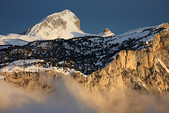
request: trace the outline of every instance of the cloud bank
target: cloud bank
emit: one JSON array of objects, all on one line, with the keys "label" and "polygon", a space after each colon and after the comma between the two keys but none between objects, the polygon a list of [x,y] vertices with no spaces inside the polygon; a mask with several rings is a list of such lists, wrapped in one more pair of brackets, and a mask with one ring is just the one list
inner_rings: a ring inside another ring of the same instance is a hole
[{"label": "cloud bank", "polygon": [[41,92],[30,92],[25,90],[21,88],[15,87],[3,81],[0,81],[0,112],[3,113],[28,113],[32,112],[32,113],[36,112],[47,113],[47,112],[54,113],[58,112],[59,113],[113,113],[167,113],[169,110],[168,106],[169,104],[169,98],[166,96],[156,96],[148,94],[140,94],[136,92],[131,90],[129,94],[127,96],[118,92],[120,90],[116,90],[116,92],[108,94],[109,96],[108,98],[100,95],[92,94],[87,92],[76,82],[72,79],[68,78],[64,80],[56,80],[56,89],[55,93],[51,95],[47,95]]}]

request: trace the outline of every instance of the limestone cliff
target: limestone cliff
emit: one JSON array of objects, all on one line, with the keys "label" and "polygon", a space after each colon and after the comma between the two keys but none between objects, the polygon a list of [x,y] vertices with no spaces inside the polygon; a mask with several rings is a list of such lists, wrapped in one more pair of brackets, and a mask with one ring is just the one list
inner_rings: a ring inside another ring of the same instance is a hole
[{"label": "limestone cliff", "polygon": [[141,92],[152,93],[168,93],[169,89],[169,57],[169,34],[168,27],[169,29],[169,24],[164,24],[160,27],[165,27],[166,29],[162,31],[155,36],[151,42],[147,42],[148,46],[148,47],[143,49],[137,50],[125,50],[120,51],[118,55],[116,56],[114,61],[112,61],[109,65],[102,69],[92,73],[88,78],[83,77],[80,73],[76,73],[72,74],[72,77],[78,81],[81,84],[89,91],[95,93],[105,94],[109,92],[111,92],[116,93],[113,91],[117,90],[121,90],[125,93],[128,88],[136,90]]},{"label": "limestone cliff", "polygon": [[16,71],[10,72],[0,72],[0,76],[1,75],[5,76],[4,80],[7,82],[12,84],[17,87],[21,87],[25,89],[30,91],[43,92],[49,94],[53,94],[57,87],[56,81],[59,80],[63,80],[64,77],[66,77],[62,74],[58,72],[51,70],[45,70],[47,71],[35,72],[27,72],[23,71],[15,72]]}]

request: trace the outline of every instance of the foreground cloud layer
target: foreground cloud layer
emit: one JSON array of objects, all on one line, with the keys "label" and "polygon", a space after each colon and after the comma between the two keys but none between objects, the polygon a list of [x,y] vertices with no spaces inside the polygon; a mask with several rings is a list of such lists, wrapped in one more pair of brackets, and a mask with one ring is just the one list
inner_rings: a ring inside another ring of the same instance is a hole
[{"label": "foreground cloud layer", "polygon": [[169,106],[169,98],[167,97],[162,97],[154,96],[147,94],[140,94],[135,92],[131,90],[129,95],[127,96],[123,94],[118,89],[116,92],[109,94],[109,99],[100,95],[96,95],[88,93],[76,82],[69,78],[68,79],[56,81],[56,88],[57,88],[56,92],[52,95],[47,95],[43,93],[37,92],[33,92],[33,93],[20,88],[14,87],[7,83],[3,81],[0,81],[0,112],[3,113],[24,113],[37,112],[46,113],[48,112],[53,113],[57,112],[68,113],[66,112],[73,113],[97,113],[95,112],[102,113],[115,113],[113,112],[120,113],[135,113],[133,112],[141,113],[145,112],[146,113],[167,113],[168,110],[169,112],[168,104]]},{"label": "foreground cloud layer", "polygon": [[72,113],[78,112],[79,113],[86,113],[86,112],[90,113],[94,113],[93,110],[89,109],[86,105],[79,105],[77,101],[74,97],[68,90],[64,84],[64,82],[59,82],[61,83],[57,84],[57,90],[55,94],[51,96],[36,92],[32,93],[24,90],[24,89],[14,87],[2,81],[0,81],[0,92],[1,90],[0,97],[0,112],[3,113],[26,113],[35,112],[48,113],[46,112],[54,113],[58,112],[67,113],[67,112]]}]

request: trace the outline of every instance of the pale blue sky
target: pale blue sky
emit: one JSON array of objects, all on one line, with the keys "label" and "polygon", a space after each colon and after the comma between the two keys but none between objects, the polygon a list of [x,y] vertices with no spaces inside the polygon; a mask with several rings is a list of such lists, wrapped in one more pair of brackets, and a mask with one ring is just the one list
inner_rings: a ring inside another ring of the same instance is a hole
[{"label": "pale blue sky", "polygon": [[84,32],[93,33],[99,33],[107,27],[116,34],[122,33],[126,31],[140,27],[156,25],[160,24],[164,22],[169,22],[169,0],[0,0],[0,34],[19,33],[23,31],[32,26],[46,16],[55,12],[59,12],[65,9],[69,9],[77,15],[81,21],[81,28]]}]

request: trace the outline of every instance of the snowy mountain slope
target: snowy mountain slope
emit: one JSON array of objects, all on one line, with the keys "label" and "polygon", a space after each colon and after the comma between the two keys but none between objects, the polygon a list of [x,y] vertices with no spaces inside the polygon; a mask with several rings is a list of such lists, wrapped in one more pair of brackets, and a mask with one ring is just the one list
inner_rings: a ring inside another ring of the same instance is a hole
[{"label": "snowy mountain slope", "polygon": [[35,37],[31,37],[27,35],[12,34],[10,34],[6,36],[4,35],[0,35],[0,43],[1,47],[3,45],[17,45],[22,46],[28,44],[30,42],[32,42],[36,40],[42,40],[39,38]]},{"label": "snowy mountain slope", "polygon": [[[6,36],[4,35],[0,35],[0,49],[3,48],[5,48],[7,46],[16,46],[14,45],[22,46],[28,44],[30,42],[36,41],[39,40],[47,40],[42,38],[37,37],[33,37],[28,35],[12,34],[10,34]],[[80,37],[87,36],[96,36],[93,34],[86,34],[88,33],[83,34],[76,32],[72,32],[72,33],[75,37],[79,37],[82,36]]]},{"label": "snowy mountain slope", "polygon": [[22,33],[23,34],[25,35],[37,37],[48,40],[60,38],[68,39],[70,38],[89,35],[80,30],[80,21],[74,13],[73,13],[69,10],[64,10],[64,11],[57,13],[52,14],[43,19],[41,22],[36,24],[36,25]]},{"label": "snowy mountain slope", "polygon": [[8,66],[4,67],[5,68],[0,69],[1,72],[19,72],[23,71],[28,72],[37,72],[49,70],[54,70],[60,73],[67,74],[74,72],[76,71],[72,69],[71,70],[62,68],[54,67],[49,66],[49,64],[43,60],[37,59],[29,59],[27,60],[19,60],[9,63]]},{"label": "snowy mountain slope", "polygon": [[49,64],[49,66],[66,68],[73,69],[74,69],[88,75],[95,71],[103,68],[108,65],[121,50],[123,50],[134,49],[132,50],[148,48],[149,44],[149,43],[154,36],[164,29],[163,27],[153,26],[151,27],[147,27],[134,30],[125,33],[114,37],[108,37],[90,36],[73,38],[68,40],[62,39],[37,41],[31,42],[29,44],[22,46],[16,46],[3,49],[0,50],[0,61],[1,67],[8,65],[7,63],[23,59],[42,59]]}]

